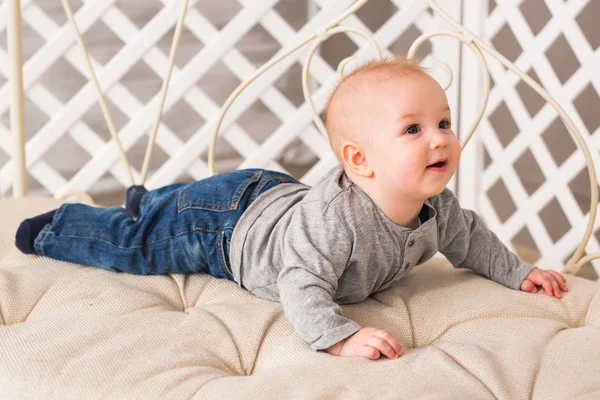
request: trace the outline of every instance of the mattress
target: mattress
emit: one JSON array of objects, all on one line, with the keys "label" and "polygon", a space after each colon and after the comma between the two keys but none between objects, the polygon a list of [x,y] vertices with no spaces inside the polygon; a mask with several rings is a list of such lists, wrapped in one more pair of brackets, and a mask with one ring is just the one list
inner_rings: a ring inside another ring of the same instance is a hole
[{"label": "mattress", "polygon": [[600,398],[600,285],[579,277],[568,276],[569,290],[560,301],[541,292],[531,294],[510,289],[463,269],[454,269],[445,259],[435,258],[413,270],[395,286],[358,304],[342,306],[344,313],[364,326],[375,326],[389,330],[400,342],[405,354],[397,360],[343,358],[312,350],[289,324],[279,304],[258,298],[231,282],[204,275],[133,276],[21,253],[13,246],[14,233],[21,219],[58,207],[57,199],[33,197],[0,201],[0,399],[270,399],[293,398],[362,399],[366,398],[489,399],[530,399]]}]

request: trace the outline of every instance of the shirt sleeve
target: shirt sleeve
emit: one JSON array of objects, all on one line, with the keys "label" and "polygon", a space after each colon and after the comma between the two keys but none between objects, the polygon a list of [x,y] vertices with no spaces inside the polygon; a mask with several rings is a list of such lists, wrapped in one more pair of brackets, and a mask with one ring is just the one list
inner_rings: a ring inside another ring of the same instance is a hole
[{"label": "shirt sleeve", "polygon": [[279,275],[277,282],[280,300],[287,318],[303,339],[307,341],[314,350],[324,350],[361,329],[360,325],[354,321],[343,316],[341,307],[333,301],[339,280],[345,268],[351,252],[351,245],[346,229],[335,212],[325,205],[321,207],[310,203],[300,206],[295,212],[286,232],[283,257],[284,266]]},{"label": "shirt sleeve", "polygon": [[449,189],[445,189],[440,195],[436,196],[439,203],[435,205],[438,212],[438,239],[439,251],[447,257],[454,267],[471,269],[475,272],[487,278],[516,290],[520,290],[520,285],[529,273],[535,267],[520,260],[518,256],[509,250],[492,231],[488,229],[483,221],[476,213],[471,210],[461,208],[457,198]]}]

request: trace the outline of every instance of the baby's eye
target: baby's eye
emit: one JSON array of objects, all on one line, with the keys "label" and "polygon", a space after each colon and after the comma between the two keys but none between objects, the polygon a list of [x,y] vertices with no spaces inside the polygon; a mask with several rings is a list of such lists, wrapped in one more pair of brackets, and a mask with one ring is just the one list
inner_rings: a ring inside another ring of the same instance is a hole
[{"label": "baby's eye", "polygon": [[419,126],[417,125],[410,125],[405,131],[406,134],[416,134],[420,132],[421,130]]},{"label": "baby's eye", "polygon": [[451,125],[451,123],[450,122],[446,120],[442,120],[439,124],[439,129],[449,129]]}]

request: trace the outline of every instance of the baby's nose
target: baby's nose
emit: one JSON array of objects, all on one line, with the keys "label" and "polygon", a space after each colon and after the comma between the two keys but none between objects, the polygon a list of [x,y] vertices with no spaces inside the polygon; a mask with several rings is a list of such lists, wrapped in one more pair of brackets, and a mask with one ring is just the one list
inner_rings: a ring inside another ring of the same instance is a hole
[{"label": "baby's nose", "polygon": [[432,150],[437,148],[439,147],[443,147],[447,146],[448,142],[448,140],[447,136],[439,132],[435,132],[430,142],[430,147]]}]

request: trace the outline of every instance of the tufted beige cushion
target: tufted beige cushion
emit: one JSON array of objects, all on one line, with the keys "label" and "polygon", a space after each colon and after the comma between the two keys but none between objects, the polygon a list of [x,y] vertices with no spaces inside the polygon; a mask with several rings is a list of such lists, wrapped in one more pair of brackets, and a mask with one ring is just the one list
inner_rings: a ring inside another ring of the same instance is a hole
[{"label": "tufted beige cushion", "polygon": [[138,277],[21,254],[12,246],[15,229],[21,219],[56,207],[58,203],[53,199],[28,198],[0,202],[1,227],[0,232],[0,399],[171,399],[394,398],[561,399],[577,397],[589,399],[600,399],[600,293],[598,284],[578,277],[568,277],[569,292],[560,300],[543,295],[514,291],[465,270],[456,270],[439,258],[415,269],[397,286],[360,304],[343,307],[345,313],[365,326],[377,326],[390,330],[398,339],[406,354],[399,359],[374,361],[335,357],[309,349],[287,322],[279,304],[257,299],[232,283],[202,275]]}]

